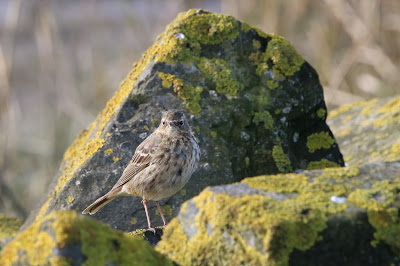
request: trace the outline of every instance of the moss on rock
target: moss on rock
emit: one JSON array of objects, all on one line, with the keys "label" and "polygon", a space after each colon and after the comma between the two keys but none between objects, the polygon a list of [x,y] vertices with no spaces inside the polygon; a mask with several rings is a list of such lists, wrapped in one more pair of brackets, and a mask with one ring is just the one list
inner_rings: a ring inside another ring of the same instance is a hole
[{"label": "moss on rock", "polygon": [[164,256],[156,252],[143,240],[126,236],[122,233],[113,230],[108,226],[89,218],[82,216],[78,216],[74,211],[56,211],[37,221],[28,228],[17,235],[15,239],[8,244],[1,253],[0,258],[2,265],[48,265],[52,263],[63,263],[60,265],[74,265],[78,264],[87,265],[104,265],[108,264],[129,265],[133,263],[136,265],[172,265],[172,263]]},{"label": "moss on rock", "polygon": [[[338,251],[344,246],[351,249],[352,262],[368,261],[361,255],[366,252],[385,258],[385,263],[394,261],[395,256],[400,256],[398,242],[400,229],[397,208],[399,201],[400,184],[397,177],[399,163],[377,164],[365,165],[361,167],[331,168],[323,171],[319,170],[309,171],[299,174],[284,174],[248,178],[237,184],[208,188],[203,191],[200,195],[185,203],[180,213],[165,230],[163,239],[156,248],[160,252],[164,253],[181,265],[230,265],[234,264],[259,265],[288,265],[291,252],[295,250],[305,265],[310,265],[326,257],[335,257]],[[341,230],[354,230],[354,236],[348,234],[345,239],[331,239],[328,244],[321,236],[337,230],[336,226],[343,221],[347,225]],[[365,228],[369,226],[375,228],[376,232],[367,231],[376,240],[371,243],[367,238],[363,238],[364,244],[353,238],[360,234],[366,234]],[[329,245],[330,249],[323,254],[308,252],[306,258],[298,254],[317,246]],[[353,221],[360,213],[368,214],[368,220]],[[359,228],[359,222],[368,223]],[[348,258],[338,258],[337,261],[344,261]],[[383,174],[387,180],[381,180]]]}]

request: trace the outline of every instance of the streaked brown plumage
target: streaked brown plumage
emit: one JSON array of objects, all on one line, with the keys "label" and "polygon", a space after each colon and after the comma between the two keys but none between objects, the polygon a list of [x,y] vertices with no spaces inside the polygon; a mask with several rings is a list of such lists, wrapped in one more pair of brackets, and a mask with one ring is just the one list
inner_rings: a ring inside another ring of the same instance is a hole
[{"label": "streaked brown plumage", "polygon": [[116,197],[133,195],[142,197],[148,223],[148,227],[152,229],[147,206],[147,200],[154,200],[160,213],[165,226],[167,224],[160,207],[157,201],[171,196],[183,188],[197,167],[200,157],[200,150],[196,140],[191,131],[185,116],[180,110],[170,110],[163,113],[162,119],[158,128],[138,146],[130,162],[117,182],[108,193],[98,199],[84,210],[82,213],[94,214],[103,206]]}]

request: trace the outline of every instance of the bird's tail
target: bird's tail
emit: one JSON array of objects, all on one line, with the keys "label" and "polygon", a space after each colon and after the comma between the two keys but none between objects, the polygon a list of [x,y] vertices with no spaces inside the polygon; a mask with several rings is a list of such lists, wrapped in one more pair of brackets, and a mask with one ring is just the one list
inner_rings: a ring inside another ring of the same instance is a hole
[{"label": "bird's tail", "polygon": [[100,198],[99,198],[85,209],[85,210],[82,211],[82,214],[86,214],[88,213],[91,215],[95,214],[96,212],[110,201],[115,198],[119,196],[119,193],[116,191],[112,190]]}]

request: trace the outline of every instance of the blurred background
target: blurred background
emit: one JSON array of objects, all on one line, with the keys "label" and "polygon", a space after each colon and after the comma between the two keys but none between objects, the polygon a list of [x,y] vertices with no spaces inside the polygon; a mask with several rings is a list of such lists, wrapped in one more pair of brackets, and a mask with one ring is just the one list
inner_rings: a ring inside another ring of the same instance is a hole
[{"label": "blurred background", "polygon": [[210,11],[232,15],[269,33],[276,33],[288,39],[300,53],[318,72],[323,86],[328,109],[366,99],[400,94],[400,0],[370,0],[366,1],[336,0],[249,0],[245,1],[233,0],[145,0],[141,1],[115,0],[76,0],[72,1],[52,0],[0,0],[0,213],[23,218],[46,197],[50,181],[56,174],[64,152],[79,132],[90,124],[112,96],[132,66],[178,13],[193,8],[202,8]]}]

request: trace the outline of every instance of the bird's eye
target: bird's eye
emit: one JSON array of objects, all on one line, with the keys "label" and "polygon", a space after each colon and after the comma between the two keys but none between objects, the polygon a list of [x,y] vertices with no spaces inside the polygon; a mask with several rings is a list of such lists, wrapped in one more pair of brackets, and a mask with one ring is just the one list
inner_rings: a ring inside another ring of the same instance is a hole
[{"label": "bird's eye", "polygon": [[178,123],[182,126],[184,123],[185,122],[181,121]]},{"label": "bird's eye", "polygon": [[164,120],[162,123],[165,127],[166,123]]}]

